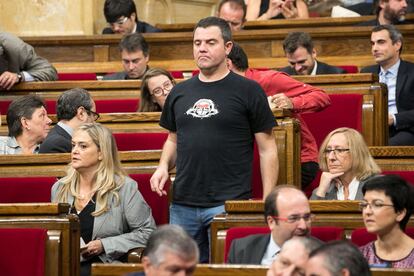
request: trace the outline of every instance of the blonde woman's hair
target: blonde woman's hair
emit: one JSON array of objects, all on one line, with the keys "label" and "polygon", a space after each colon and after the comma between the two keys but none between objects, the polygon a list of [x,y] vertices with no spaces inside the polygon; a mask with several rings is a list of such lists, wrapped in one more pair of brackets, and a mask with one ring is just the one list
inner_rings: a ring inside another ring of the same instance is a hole
[{"label": "blonde woman's hair", "polygon": [[322,171],[328,171],[327,158],[325,152],[328,143],[334,134],[342,134],[345,136],[348,143],[349,153],[351,157],[352,163],[351,169],[354,175],[358,180],[362,180],[372,175],[381,173],[381,170],[372,157],[362,135],[357,131],[351,128],[342,127],[334,130],[328,134],[321,145],[319,152],[319,166]]},{"label": "blonde woman's hair", "polygon": [[143,77],[141,83],[141,91],[139,107],[138,112],[153,112],[162,111],[162,109],[158,104],[153,102],[152,100],[152,96],[149,90],[148,83],[148,82],[150,78],[158,76],[163,75],[167,77],[172,83],[173,85],[177,84],[175,80],[169,72],[163,69],[159,68],[152,68],[148,70],[147,71]]},{"label": "blonde woman's hair", "polygon": [[[84,131],[89,135],[94,143],[98,148],[102,155],[102,160],[100,160],[93,180],[94,182],[94,186],[93,190],[96,191],[96,202],[101,208],[92,213],[93,216],[98,216],[109,210],[108,209],[108,196],[113,195],[117,202],[116,204],[119,204],[119,194],[118,192],[124,182],[126,174],[124,170],[122,169],[115,140],[110,130],[99,123],[91,123],[87,124],[83,124],[75,130],[74,135],[78,132]],[[70,194],[76,198],[80,198],[79,189],[80,174],[69,164],[66,176],[59,181],[63,184],[57,195],[57,202],[68,202],[68,195]]]}]

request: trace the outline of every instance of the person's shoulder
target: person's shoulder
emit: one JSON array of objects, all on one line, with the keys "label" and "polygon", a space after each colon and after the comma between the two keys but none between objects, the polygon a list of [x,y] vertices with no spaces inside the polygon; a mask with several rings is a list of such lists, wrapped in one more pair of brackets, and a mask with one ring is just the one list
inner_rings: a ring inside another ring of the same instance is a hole
[{"label": "person's shoulder", "polygon": [[374,19],[362,22],[359,23],[354,26],[376,26],[378,25],[378,21],[376,18]]},{"label": "person's shoulder", "polygon": [[102,34],[114,34],[113,30],[109,27],[107,27],[103,29]]},{"label": "person's shoulder", "polygon": [[290,75],[294,75],[295,73],[292,68],[291,66],[287,66],[282,68],[281,68],[277,71],[283,72]]},{"label": "person's shoulder", "polygon": [[377,65],[371,65],[369,66],[364,67],[359,71],[362,73],[379,73],[379,66]]},{"label": "person's shoulder", "polygon": [[116,72],[118,73],[114,73],[106,75],[103,78],[103,80],[125,80],[125,76],[126,76],[125,72]]},{"label": "person's shoulder", "polygon": [[255,244],[259,241],[264,239],[268,239],[270,238],[270,234],[253,234],[242,238],[234,239],[233,242],[240,244],[247,244],[245,245],[251,244]]},{"label": "person's shoulder", "polygon": [[402,66],[410,68],[414,68],[414,63],[409,61],[401,60],[400,67],[402,64]]},{"label": "person's shoulder", "polygon": [[143,33],[151,33],[162,32],[162,30],[153,26],[150,24],[146,22],[142,21],[138,21],[138,25],[136,31],[136,32]]}]

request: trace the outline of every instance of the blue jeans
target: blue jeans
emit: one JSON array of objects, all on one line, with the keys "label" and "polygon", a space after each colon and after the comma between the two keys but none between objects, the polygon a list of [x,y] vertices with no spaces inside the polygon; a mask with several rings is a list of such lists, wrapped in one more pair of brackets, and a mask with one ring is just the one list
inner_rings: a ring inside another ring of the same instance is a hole
[{"label": "blue jeans", "polygon": [[174,224],[179,225],[185,229],[190,236],[192,236],[197,243],[199,247],[200,253],[200,263],[209,263],[210,241],[210,224],[214,216],[225,212],[224,205],[222,205],[215,207],[207,208],[191,207],[172,203],[170,206],[170,224]]}]

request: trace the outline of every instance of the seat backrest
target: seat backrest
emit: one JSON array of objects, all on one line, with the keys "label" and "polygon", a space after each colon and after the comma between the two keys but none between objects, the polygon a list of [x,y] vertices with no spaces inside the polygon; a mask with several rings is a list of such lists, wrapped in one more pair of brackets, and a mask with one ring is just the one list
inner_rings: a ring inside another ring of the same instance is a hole
[{"label": "seat backrest", "polygon": [[[367,232],[366,228],[358,228],[354,230],[353,230],[351,234],[351,242],[358,246],[362,246],[367,244],[372,241],[376,240],[376,235],[371,233]],[[405,233],[409,236],[414,239],[414,227],[408,227],[405,229]]]},{"label": "seat backrest", "polygon": [[57,180],[55,177],[9,177],[5,178],[0,178],[0,203],[31,203],[50,202],[51,188]]},{"label": "seat backrest", "polygon": [[[96,111],[99,113],[109,113],[132,112],[137,112],[139,105],[139,99],[134,99],[108,99],[107,100],[103,99],[94,100],[96,105]],[[56,114],[56,100],[46,100],[46,108],[49,114]],[[7,105],[6,112],[10,102],[7,104],[5,101],[3,104],[5,108]],[[0,109],[4,108],[3,107],[0,102]]]},{"label": "seat backrest", "polygon": [[[266,234],[270,233],[270,228],[266,226],[264,227],[234,227],[227,230],[224,249],[225,250],[224,255],[224,259],[227,262],[228,255],[232,241],[235,239],[242,238],[250,235],[257,234]],[[316,227],[311,227],[311,236],[315,237],[325,242],[333,240],[340,240],[344,238],[344,229],[341,227],[323,227],[320,226]]]},{"label": "seat backrest", "polygon": [[35,276],[45,276],[45,257],[47,233],[47,229],[31,229],[21,228],[17,229],[11,228],[0,229],[0,274],[3,275],[24,276],[28,275]]},{"label": "seat backrest", "polygon": [[347,72],[345,73],[357,73],[359,72],[358,67],[359,66],[353,65],[340,65],[336,67],[338,67],[343,69]]},{"label": "seat backrest", "polygon": [[412,185],[414,185],[414,171],[383,171],[382,173],[386,175],[393,174],[395,174],[401,176],[401,177]]},{"label": "seat backrest", "polygon": [[183,79],[184,77],[183,71],[169,71],[169,72],[174,79]]},{"label": "seat backrest", "polygon": [[332,130],[342,127],[347,127],[355,129],[361,132],[362,128],[362,118],[363,96],[356,94],[330,94],[331,101],[331,105],[325,109],[319,112],[302,114],[302,116],[309,128],[315,138],[318,147],[318,149],[325,138]]},{"label": "seat backrest", "polygon": [[115,133],[113,134],[117,144],[118,150],[122,151],[137,150],[155,150],[162,149],[163,145],[167,139],[168,133],[162,132],[156,133],[145,132],[141,133]]},{"label": "seat backrest", "polygon": [[[138,184],[138,188],[145,200],[152,210],[152,214],[157,225],[168,224],[169,222],[169,203],[168,196],[163,196],[161,197],[157,194],[151,190],[150,181],[152,174],[130,174],[130,177],[135,180]],[[169,194],[170,182],[169,180],[166,184],[164,188]]]}]

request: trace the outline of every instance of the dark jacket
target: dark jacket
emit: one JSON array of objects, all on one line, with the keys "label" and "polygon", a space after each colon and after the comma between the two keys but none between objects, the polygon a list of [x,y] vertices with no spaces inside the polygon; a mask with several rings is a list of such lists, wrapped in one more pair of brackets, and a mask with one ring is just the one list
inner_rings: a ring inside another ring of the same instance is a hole
[{"label": "dark jacket", "polygon": [[228,264],[261,264],[262,259],[264,255],[268,244],[270,240],[271,236],[270,234],[258,234],[254,235],[250,235],[246,237],[238,239],[233,240],[230,249],[228,256]]},{"label": "dark jacket", "polygon": [[[141,21],[138,20],[137,23],[136,33],[150,33],[161,32],[163,31],[145,22]],[[102,34],[114,34],[114,33],[110,27],[107,27],[103,29]]]},{"label": "dark jacket", "polygon": [[44,142],[40,145],[39,153],[66,153],[71,152],[72,148],[71,139],[72,139],[71,135],[58,125],[55,125],[50,131]]},{"label": "dark jacket", "polygon": [[[338,67],[332,66],[322,62],[318,61],[317,62],[317,68],[316,73],[317,75],[324,74],[344,74],[347,72],[343,69]],[[290,66],[288,66],[278,70],[284,72],[290,75],[297,75],[296,71]]]}]

